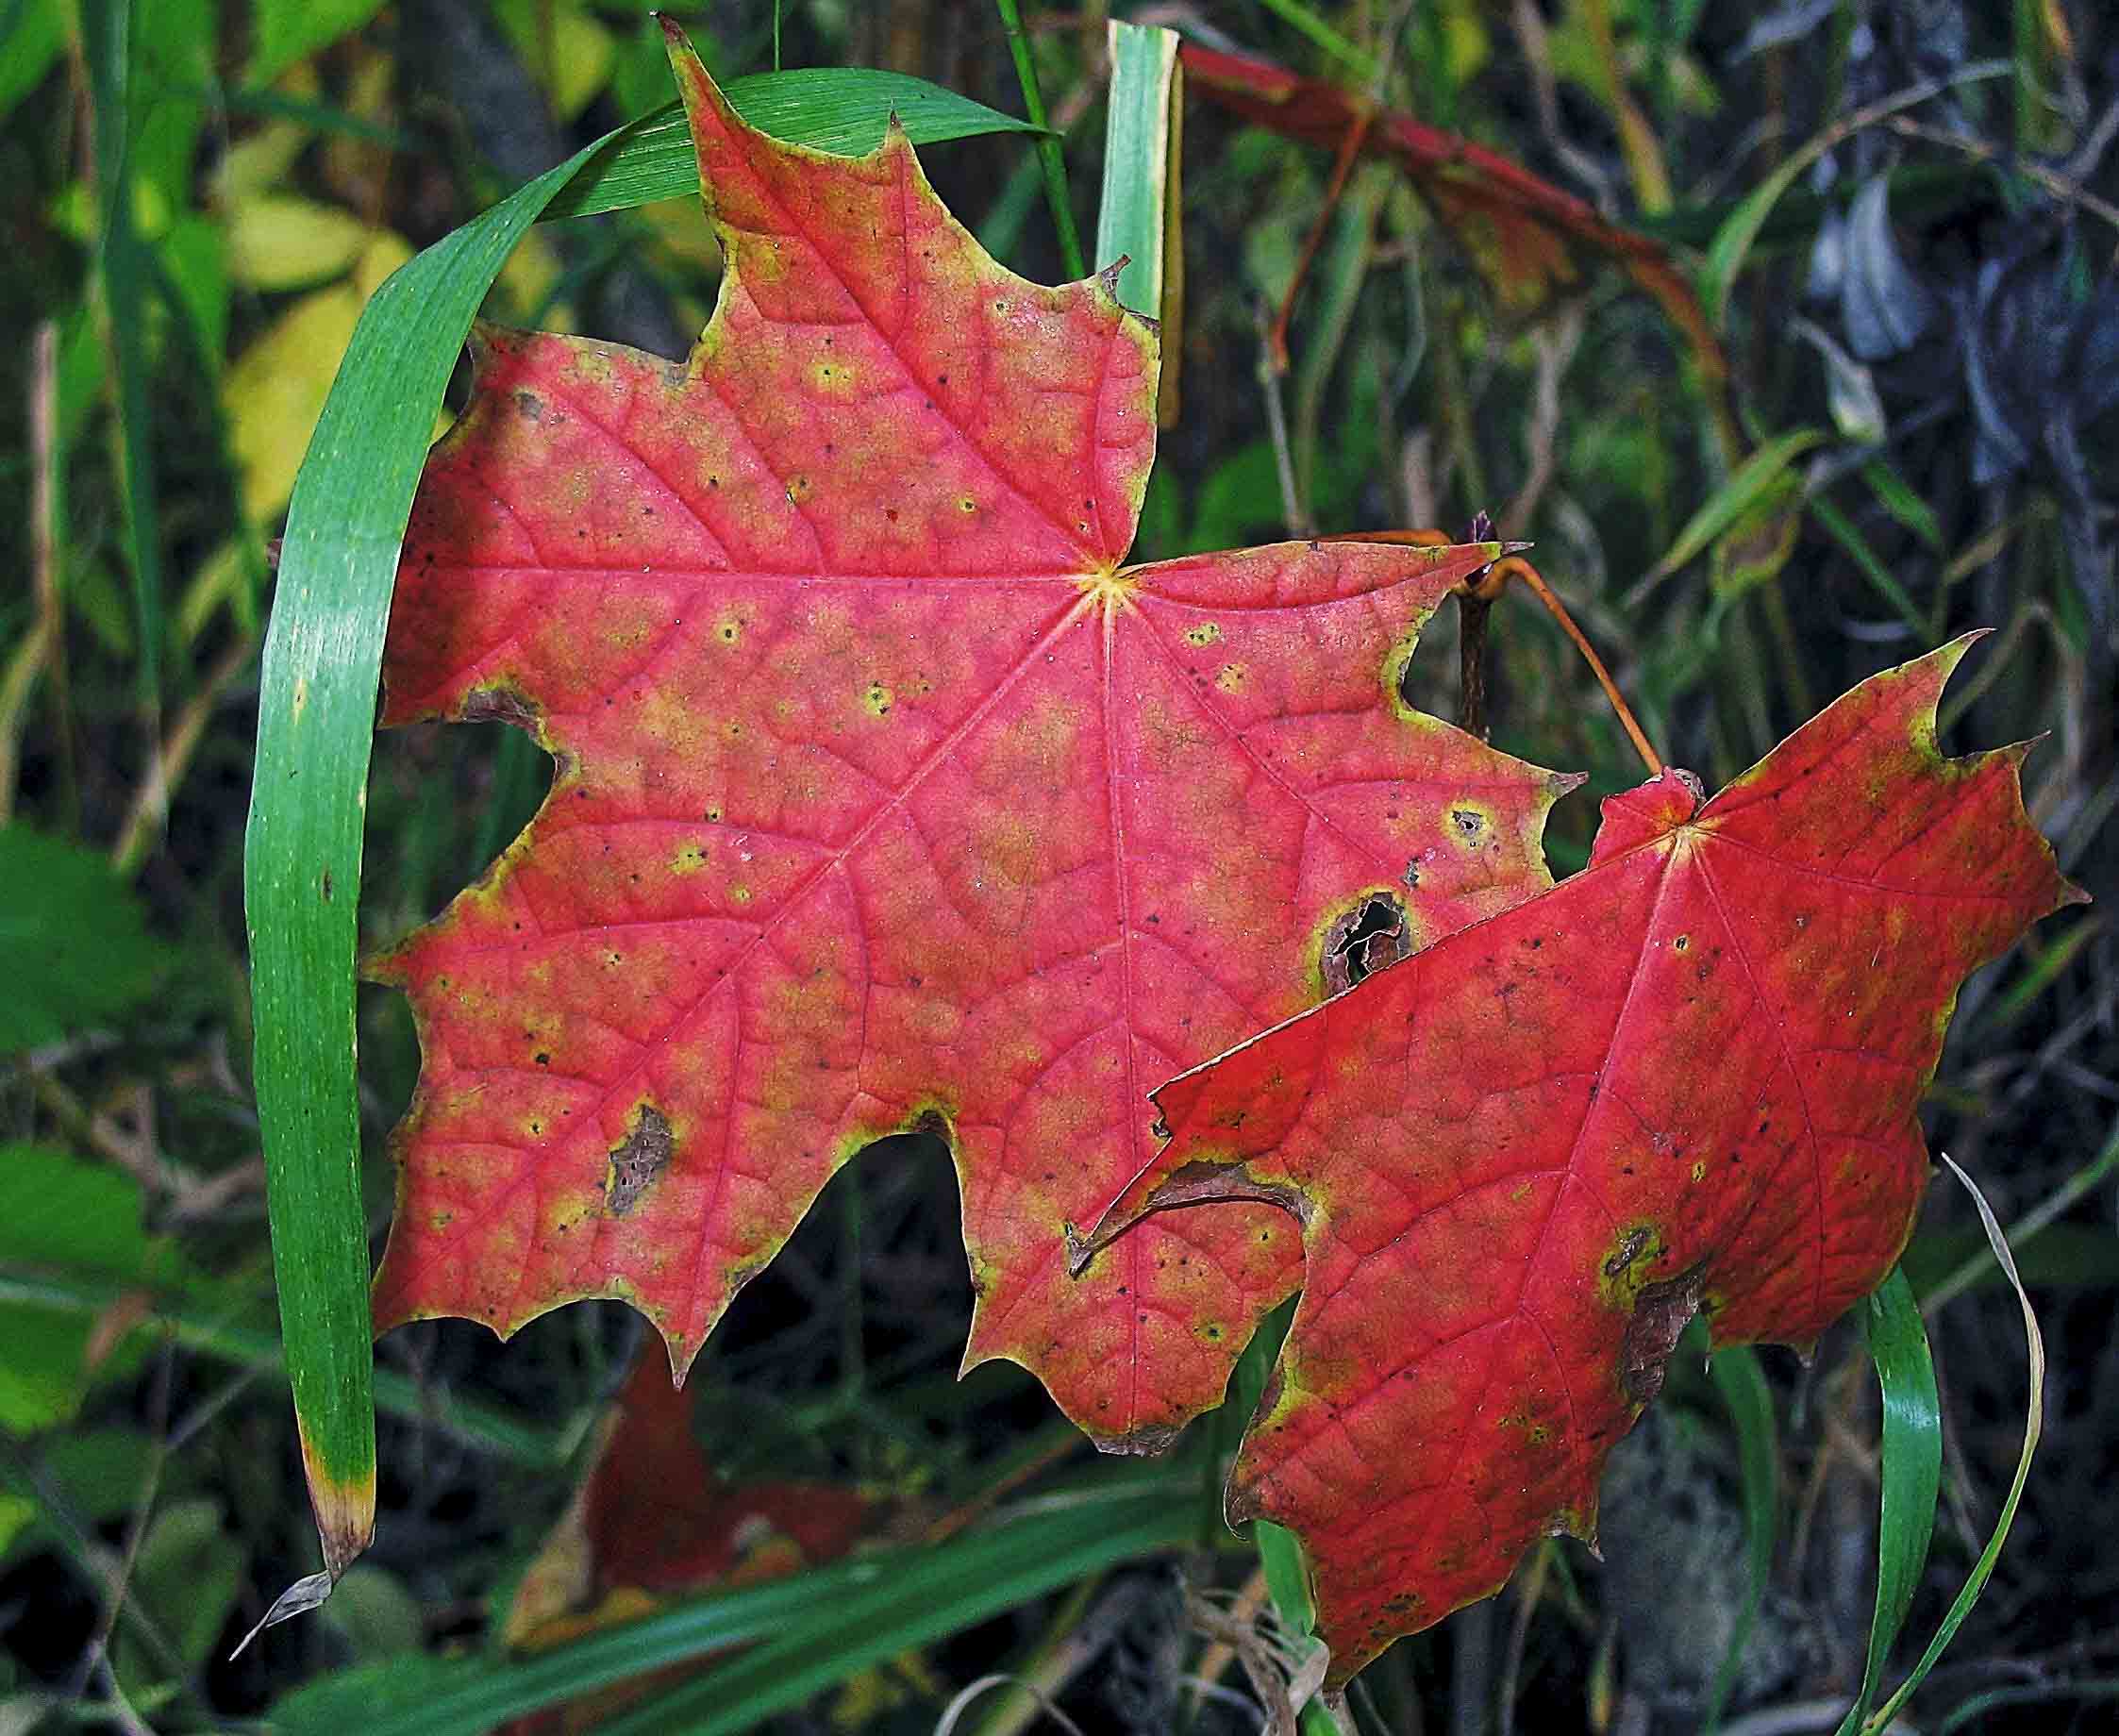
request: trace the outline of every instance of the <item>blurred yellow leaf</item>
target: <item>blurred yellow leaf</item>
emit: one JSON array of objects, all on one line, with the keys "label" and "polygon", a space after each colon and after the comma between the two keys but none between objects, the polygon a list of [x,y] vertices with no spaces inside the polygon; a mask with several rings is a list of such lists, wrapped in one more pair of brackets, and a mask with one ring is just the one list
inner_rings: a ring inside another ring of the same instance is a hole
[{"label": "blurred yellow leaf", "polygon": [[610,79],[617,49],[610,32],[580,6],[562,0],[498,0],[493,12],[526,63],[546,87],[555,117],[565,122],[575,119]]},{"label": "blurred yellow leaf", "polygon": [[256,132],[229,145],[213,171],[212,188],[215,203],[227,209],[287,181],[294,163],[312,139],[311,129],[291,119],[275,119]]},{"label": "blurred yellow leaf", "polygon": [[569,321],[559,309],[547,307],[547,298],[560,279],[562,265],[557,251],[543,234],[534,228],[518,245],[502,269],[496,281],[510,307],[518,311],[524,321],[550,330],[569,330]]},{"label": "blurred yellow leaf", "polygon": [[261,193],[239,201],[228,214],[229,273],[235,281],[261,291],[284,290],[312,285],[345,274],[369,242],[371,226],[349,211],[293,194]]},{"label": "blurred yellow leaf", "polygon": [[390,273],[411,257],[409,247],[392,233],[374,234],[354,264],[353,280],[307,294],[287,310],[238,357],[225,378],[223,394],[230,427],[230,444],[242,473],[242,499],[247,518],[262,525],[284,509],[325,397],[366,299]]}]

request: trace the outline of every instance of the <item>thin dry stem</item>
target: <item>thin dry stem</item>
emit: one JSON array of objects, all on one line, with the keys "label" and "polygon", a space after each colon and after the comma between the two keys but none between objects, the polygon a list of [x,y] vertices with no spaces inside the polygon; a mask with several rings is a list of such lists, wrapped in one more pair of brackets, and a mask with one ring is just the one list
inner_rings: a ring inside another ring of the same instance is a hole
[{"label": "thin dry stem", "polygon": [[213,667],[199,690],[189,701],[159,745],[131,802],[121,836],[111,852],[112,866],[122,875],[131,875],[155,843],[167,817],[170,799],[199,745],[211,712],[228,683],[248,665],[256,647],[253,639],[245,634],[231,644]]},{"label": "thin dry stem", "polygon": [[40,673],[49,664],[56,687],[63,687],[59,657],[61,622],[57,570],[57,326],[53,321],[40,322],[32,340],[28,401],[31,454],[31,556],[36,619],[0,680],[0,826],[11,819],[19,762],[19,743],[30,697]]}]

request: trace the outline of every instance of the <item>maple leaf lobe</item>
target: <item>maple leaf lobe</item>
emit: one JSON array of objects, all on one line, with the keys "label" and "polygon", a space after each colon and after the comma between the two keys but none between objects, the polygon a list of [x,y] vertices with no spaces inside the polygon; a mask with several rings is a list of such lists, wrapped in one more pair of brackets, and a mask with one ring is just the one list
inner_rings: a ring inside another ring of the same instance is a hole
[{"label": "maple leaf lobe", "polygon": [[[1155,336],[1094,281],[1047,291],[1006,273],[936,203],[902,134],[858,160],[784,147],[742,126],[687,54],[676,58],[727,266],[712,322],[684,365],[588,340],[483,329],[467,410],[431,457],[408,537],[386,655],[386,723],[487,715],[530,728],[557,765],[540,813],[476,885],[371,968],[412,999],[424,1071],[398,1134],[399,1209],[375,1291],[377,1324],[458,1312],[508,1331],[567,1299],[622,1296],[655,1320],[681,1374],[737,1290],[773,1256],[834,1171],[868,1144],[901,1131],[941,1132],[956,1159],[976,1306],[966,1361],[1018,1360],[1107,1447],[1149,1448],[1219,1396],[1242,1343],[1299,1272],[1284,1217],[1245,1207],[1150,1229],[1070,1278],[1061,1227],[1093,1214],[1151,1155],[1145,1086],[1315,997],[1324,930],[1351,901],[1401,898],[1409,945],[1461,926],[1546,884],[1537,839],[1560,779],[1404,710],[1394,681],[1426,613],[1491,552],[1305,543],[1122,569],[1154,444]],[[1476,848],[1447,820],[1475,807],[1486,817]]]},{"label": "maple leaf lobe", "polygon": [[1304,1201],[1306,1282],[1277,1376],[1231,1471],[1228,1513],[1291,1524],[1309,1544],[1334,1680],[1343,1681],[1393,1640],[1498,1588],[1528,1543],[1557,1528],[1592,1538],[1603,1460],[1655,1394],[1677,1334],[1704,1308],[1717,1343],[1807,1342],[1882,1277],[1904,1245],[1928,1169],[1917,1115],[1960,981],[2042,915],[2077,898],[2022,810],[2016,747],[1945,761],[1934,747],[1934,702],[1969,639],[1862,683],[1710,802],[1675,773],[1610,800],[1589,869],[1168,1083],[1154,1094],[1173,1138],[1090,1238],[1099,1245],[1145,1212],[1221,1196]]}]

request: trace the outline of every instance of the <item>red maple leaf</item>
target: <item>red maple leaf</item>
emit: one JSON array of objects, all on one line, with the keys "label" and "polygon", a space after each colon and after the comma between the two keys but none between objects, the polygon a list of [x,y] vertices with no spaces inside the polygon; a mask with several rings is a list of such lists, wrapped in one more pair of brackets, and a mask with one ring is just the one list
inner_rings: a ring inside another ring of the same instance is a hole
[{"label": "red maple leaf", "polygon": [[[643,1346],[603,1429],[603,1438],[575,1500],[525,1572],[514,1592],[503,1636],[511,1648],[531,1653],[642,1619],[671,1599],[714,1588],[757,1584],[845,1555],[878,1518],[874,1505],[851,1488],[809,1479],[728,1483],[692,1434],[692,1401],[673,1386],[659,1360]],[[624,1709],[701,1672],[720,1654],[628,1677],[500,1726],[498,1736],[572,1736],[603,1728]]]},{"label": "red maple leaf", "polygon": [[399,1208],[375,1289],[377,1326],[450,1312],[509,1330],[567,1299],[620,1295],[655,1320],[681,1374],[737,1289],[773,1256],[838,1165],[883,1135],[928,1128],[953,1144],[977,1307],[966,1360],[1018,1360],[1104,1444],[1151,1446],[1217,1396],[1255,1321],[1300,1274],[1284,1216],[1248,1205],[1149,1231],[1071,1282],[1062,1227],[1092,1215],[1153,1153],[1147,1086],[1321,997],[1348,953],[1388,948],[1371,907],[1411,946],[1549,885],[1537,843],[1548,806],[1568,784],[1405,708],[1397,687],[1419,624],[1444,593],[1500,551],[1304,543],[1125,569],[1153,450],[1156,336],[1096,279],[1047,290],[1003,271],[939,205],[901,134],[857,160],[780,145],[737,120],[678,37],[673,50],[727,267],[715,317],[685,365],[584,340],[486,331],[469,409],[429,462],[407,542],[386,656],[386,720],[502,717],[531,731],[558,763],[542,812],[484,878],[374,968],[411,995],[425,1057],[417,1096],[398,1132]]},{"label": "red maple leaf", "polygon": [[1804,1345],[1885,1276],[1906,1242],[1929,1168],[1917,1112],[1961,980],[2044,914],[2079,898],[2022,811],[2018,747],[1946,760],[1934,748],[1934,700],[1970,639],[1864,682],[1703,807],[1691,775],[1675,771],[1608,802],[1589,868],[1552,891],[1451,938],[1157,1091],[1171,1143],[1114,1205],[1093,1245],[1157,1207],[1241,1197],[1278,1202],[1303,1225],[1304,1292],[1281,1358],[1230,1476],[1229,1517],[1267,1516],[1294,1527],[1309,1545],[1333,1681],[1343,1681],[1389,1643],[1496,1590],[1532,1540],[1558,1529],[1592,1539],[1604,1460],[1660,1388],[1665,1360],[1687,1320],[1704,1310],[1717,1345],[1768,1340]]}]

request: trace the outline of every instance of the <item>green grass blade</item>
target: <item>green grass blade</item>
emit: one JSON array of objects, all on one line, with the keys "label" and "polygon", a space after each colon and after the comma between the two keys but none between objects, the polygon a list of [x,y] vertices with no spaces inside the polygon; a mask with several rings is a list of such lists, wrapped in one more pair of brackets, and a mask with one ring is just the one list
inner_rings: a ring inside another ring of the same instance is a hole
[{"label": "green grass blade", "polygon": [[1965,65],[1948,75],[1922,81],[1870,105],[1824,128],[1782,162],[1738,204],[1715,231],[1701,271],[1701,298],[1715,326],[1726,326],[1727,299],[1750,249],[1778,201],[1823,154],[1857,131],[1957,87],[2010,75],[2012,61],[1994,59]]},{"label": "green grass blade", "polygon": [[[283,1369],[285,1355],[280,1332],[269,1326],[250,1323],[264,1313],[210,1292],[168,1294],[74,1272],[44,1272],[0,1266],[0,1305],[18,1304],[93,1321],[145,1299],[152,1323],[175,1344],[197,1355],[257,1372]],[[392,1369],[375,1370],[374,1388],[376,1409],[421,1423],[464,1444],[524,1465],[553,1469],[565,1461],[572,1433],[507,1410],[421,1385]]]},{"label": "green grass blade", "polygon": [[1854,561],[1859,571],[1888,605],[1924,639],[1928,633],[1927,619],[1910,594],[1883,564],[1855,524],[1822,495],[1808,502],[1810,513]]},{"label": "green grass blade", "polygon": [[2015,1292],[2024,1322],[2029,1372],[2027,1403],[2023,1443],[2014,1474],[1990,1538],[1930,1643],[1906,1679],[1863,1728],[1864,1736],[1876,1736],[1887,1730],[1902,1707],[1926,1678],[1982,1594],[2012,1526],[2041,1436],[2046,1362],[2041,1329],[2005,1236],[1983,1195],[1968,1177],[1945,1153],[1940,1159],[1972,1195],[1994,1253]]},{"label": "green grass blade", "polygon": [[1263,0],[1266,8],[1363,79],[1374,82],[1380,70],[1375,58],[1343,36],[1300,0]]},{"label": "green grass blade", "polygon": [[1686,524],[1668,551],[1631,593],[1630,603],[1685,566],[1764,496],[1800,454],[1828,438],[1821,428],[1800,428],[1778,435],[1744,459]]},{"label": "green grass blade", "polygon": [[509,251],[546,205],[607,143],[588,148],[419,256],[389,280],[365,308],[323,411],[291,503],[262,671],[258,747],[244,862],[256,1030],[255,1074],[287,1364],[327,1573],[341,1572],[373,1534],[375,1470],[369,1273],[355,1084],[355,963],[365,786],[383,636],[402,539],[436,411],[465,332]]},{"label": "green grass blade", "polygon": [[1055,225],[1064,268],[1071,280],[1087,275],[1067,184],[1060,139],[1047,127],[1043,95],[1030,45],[1023,28],[1018,0],[996,0],[1030,124],[1042,134],[1037,148],[1047,201]]},{"label": "green grass blade", "polygon": [[2097,1703],[2119,1700],[2119,1678],[2099,1678],[2087,1680],[2057,1681],[1983,1691],[1955,1709],[1935,1730],[1935,1736],[1952,1736],[1960,1729],[1984,1728],[1980,1722],[1990,1712],[2015,1706],[2076,1702]]},{"label": "green grass blade", "polygon": [[[2003,1247],[2020,1248],[2042,1234],[2115,1170],[2119,1170],[2119,1123],[2115,1127],[2099,1154],[2061,1184],[2054,1193],[2010,1226],[2005,1244],[1989,1242],[1990,1250],[1972,1254],[1922,1294],[1923,1312],[1930,1314],[1984,1277],[1996,1260],[2001,1261],[2003,1273],[2013,1282],[2019,1282],[2013,1262],[2003,1259]],[[2108,1234],[2098,1231],[2099,1242],[2109,1244]]]},{"label": "green grass blade", "polygon": [[1902,1628],[1924,1570],[1936,1515],[1942,1463],[1942,1427],[1939,1398],[1926,1328],[1909,1281],[1896,1266],[1878,1291],[1864,1303],[1862,1317],[1883,1399],[1877,1594],[1862,1683],[1839,1736],[1854,1736],[1867,1714],[1889,1653]]},{"label": "green grass blade", "polygon": [[1860,473],[1883,509],[1938,557],[1948,553],[1941,524],[1932,508],[1910,486],[1891,463],[1879,458],[1862,466]]},{"label": "green grass blade", "polygon": [[[879,143],[893,113],[916,146],[1006,131],[1038,135],[1043,128],[914,76],[869,68],[826,67],[749,75],[729,81],[724,92],[742,118],[776,137],[846,156],[865,154]],[[551,201],[543,214],[544,221],[632,208],[662,199],[697,196],[699,181],[695,148],[680,105],[673,103],[635,123],[635,130]]]},{"label": "green grass blade", "polygon": [[1129,261],[1116,281],[1116,292],[1123,305],[1152,319],[1163,317],[1166,260],[1178,259],[1172,231],[1179,209],[1176,198],[1178,40],[1173,30],[1113,22],[1108,27],[1112,71],[1108,101],[1104,169],[1094,256],[1098,269],[1107,269],[1123,256]]},{"label": "green grass blade", "polygon": [[137,232],[128,149],[134,124],[130,0],[113,0],[110,4],[87,6],[82,12],[83,43],[94,108],[93,149],[100,196],[99,275],[108,345],[116,385],[120,505],[133,585],[138,692],[151,715],[160,702],[161,581],[154,458],[150,438],[149,365],[145,350],[148,272],[145,245]]},{"label": "green grass blade", "polygon": [[606,1685],[743,1644],[750,1648],[706,1675],[598,1727],[602,1736],[742,1730],[873,1663],[971,1627],[1079,1578],[1190,1542],[1193,1514],[1164,1478],[1131,1478],[1052,1502],[992,1527],[930,1547],[904,1547],[820,1567],[782,1579],[702,1599],[526,1660],[405,1661],[339,1675],[297,1692],[275,1707],[271,1723],[284,1736],[361,1729],[365,1736],[467,1736]]},{"label": "green grass blade", "polygon": [[1700,1728],[1710,1733],[1717,1728],[1764,1595],[1773,1562],[1779,1503],[1777,1430],[1772,1394],[1755,1351],[1742,1345],[1717,1351],[1710,1363],[1710,1377],[1728,1411],[1736,1433],[1744,1501],[1749,1583],[1727,1649],[1712,1683]]}]

